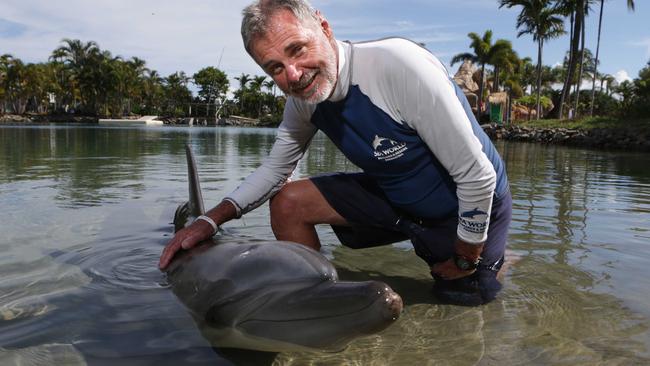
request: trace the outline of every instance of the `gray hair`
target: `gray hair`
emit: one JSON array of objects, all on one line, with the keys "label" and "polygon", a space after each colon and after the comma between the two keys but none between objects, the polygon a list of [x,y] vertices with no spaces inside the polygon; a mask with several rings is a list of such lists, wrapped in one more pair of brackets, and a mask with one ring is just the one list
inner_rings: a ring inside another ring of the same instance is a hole
[{"label": "gray hair", "polygon": [[251,47],[251,42],[255,37],[262,36],[268,31],[268,19],[277,11],[283,9],[290,10],[301,23],[318,20],[317,11],[305,0],[257,0],[242,11],[243,17],[241,27],[241,33],[246,51],[252,56]]}]

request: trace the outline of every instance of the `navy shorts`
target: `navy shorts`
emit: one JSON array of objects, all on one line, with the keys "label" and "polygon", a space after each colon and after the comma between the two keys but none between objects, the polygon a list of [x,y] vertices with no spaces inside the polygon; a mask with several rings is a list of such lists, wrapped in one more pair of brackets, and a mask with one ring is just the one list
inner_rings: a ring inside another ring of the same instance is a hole
[{"label": "navy shorts", "polygon": [[[457,237],[458,216],[436,221],[428,220],[426,222],[409,216],[391,205],[385,195],[373,179],[363,173],[335,173],[310,178],[330,205],[348,222],[351,226],[331,226],[343,245],[356,249],[380,246],[406,240],[410,240],[417,255],[430,265],[448,260],[454,254],[454,243]],[[474,305],[486,303],[492,300],[501,287],[496,278],[497,273],[503,263],[509,224],[511,220],[512,201],[509,190],[500,197],[494,197],[488,232],[488,237],[483,250],[481,267],[472,275],[458,280],[447,281],[435,277],[434,292],[441,301],[466,305]]]}]

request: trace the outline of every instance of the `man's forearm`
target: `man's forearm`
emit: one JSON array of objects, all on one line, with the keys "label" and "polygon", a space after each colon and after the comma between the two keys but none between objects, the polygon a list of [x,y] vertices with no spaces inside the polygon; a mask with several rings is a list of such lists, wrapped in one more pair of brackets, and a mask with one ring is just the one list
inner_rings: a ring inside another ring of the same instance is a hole
[{"label": "man's forearm", "polygon": [[237,217],[237,211],[233,203],[227,200],[223,200],[216,206],[205,213],[205,215],[209,217],[216,222],[218,226]]}]

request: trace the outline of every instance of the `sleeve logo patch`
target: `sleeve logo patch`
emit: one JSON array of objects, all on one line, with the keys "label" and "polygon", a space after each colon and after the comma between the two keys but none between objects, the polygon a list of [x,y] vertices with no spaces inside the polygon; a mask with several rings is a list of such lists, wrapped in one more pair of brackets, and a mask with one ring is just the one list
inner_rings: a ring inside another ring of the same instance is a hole
[{"label": "sleeve logo patch", "polygon": [[[467,232],[481,234],[485,232],[487,227],[487,213],[476,208],[475,209],[468,211],[463,212],[460,214],[459,221],[460,226]],[[478,219],[483,221],[473,221]],[[476,216],[484,216],[478,218]]]},{"label": "sleeve logo patch", "polygon": [[475,208],[475,209],[461,213],[461,217],[464,218],[473,219],[476,217],[474,216],[483,215],[487,216],[487,213],[478,209],[479,208]]}]

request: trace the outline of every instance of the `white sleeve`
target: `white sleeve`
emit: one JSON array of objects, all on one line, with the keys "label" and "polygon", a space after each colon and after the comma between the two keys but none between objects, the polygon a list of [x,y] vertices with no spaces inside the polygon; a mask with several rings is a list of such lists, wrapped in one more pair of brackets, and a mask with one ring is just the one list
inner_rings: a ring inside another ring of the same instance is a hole
[{"label": "white sleeve", "polygon": [[232,192],[223,199],[234,204],[237,210],[237,218],[259,206],[271,197],[285,184],[303,155],[316,131],[316,127],[309,121],[313,108],[297,101],[292,98],[288,98],[286,103],[282,122],[278,128],[276,139],[268,156],[258,168],[253,172]]},{"label": "white sleeve", "polygon": [[410,42],[404,42],[404,49],[394,55],[399,58],[394,64],[398,69],[385,74],[390,75],[388,82],[393,85],[391,99],[397,102],[399,112],[403,121],[416,131],[456,183],[459,208],[459,222],[457,233],[459,238],[469,243],[481,243],[486,241],[493,196],[496,185],[496,173],[492,164],[482,149],[482,144],[473,132],[471,123],[460,101],[456,95],[455,89],[443,65],[429,52]]}]

